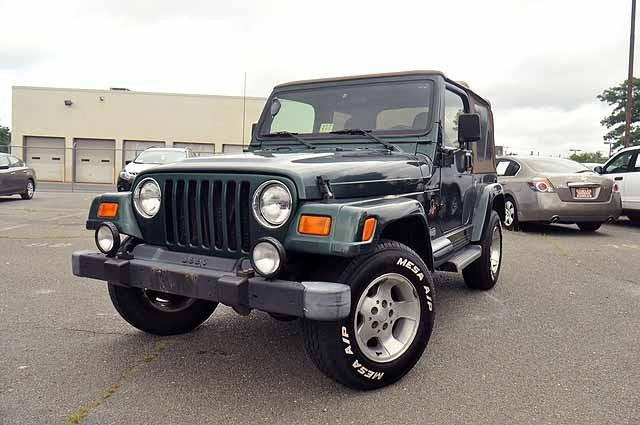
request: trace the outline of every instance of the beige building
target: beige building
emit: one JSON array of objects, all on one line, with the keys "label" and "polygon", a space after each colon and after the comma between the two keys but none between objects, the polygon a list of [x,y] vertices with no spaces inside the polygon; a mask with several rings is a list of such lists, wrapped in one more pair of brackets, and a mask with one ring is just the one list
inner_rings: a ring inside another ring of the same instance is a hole
[{"label": "beige building", "polygon": [[250,141],[251,125],[258,120],[265,98],[202,95],[138,92],[123,89],[94,90],[14,86],[12,92],[12,153],[22,158],[35,169],[39,180],[46,181],[101,183],[114,183],[120,170],[126,162],[133,160],[138,153],[149,147],[189,147],[198,154],[207,155],[241,151]]}]

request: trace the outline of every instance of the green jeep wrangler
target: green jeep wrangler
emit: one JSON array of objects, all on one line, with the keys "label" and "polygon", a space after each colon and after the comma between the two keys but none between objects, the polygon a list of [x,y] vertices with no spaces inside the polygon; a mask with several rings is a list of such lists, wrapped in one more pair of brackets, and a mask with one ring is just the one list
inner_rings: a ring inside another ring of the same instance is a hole
[{"label": "green jeep wrangler", "polygon": [[74,275],[106,281],[112,302],[122,317],[136,328],[159,336],[189,332],[204,322],[221,302],[245,316],[255,309],[265,311],[278,320],[301,319],[306,350],[319,369],[334,380],[354,389],[374,389],[396,382],[416,364],[426,347],[434,324],[434,286],[432,276],[435,270],[461,272],[469,288],[485,290],[493,288],[499,276],[502,254],[503,191],[496,178],[491,104],[465,86],[431,70],[294,82],[275,87],[258,122],[253,127],[252,141],[244,154],[192,159],[142,172],[135,179],[132,192],[102,194],[93,201],[86,227],[95,231],[95,242],[100,252],[74,252],[72,262]]}]

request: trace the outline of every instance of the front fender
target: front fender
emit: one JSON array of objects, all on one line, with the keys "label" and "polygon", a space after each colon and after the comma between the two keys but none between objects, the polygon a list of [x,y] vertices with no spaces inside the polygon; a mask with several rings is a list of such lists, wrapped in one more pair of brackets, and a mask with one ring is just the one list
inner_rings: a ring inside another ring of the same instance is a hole
[{"label": "front fender", "polygon": [[488,214],[491,210],[495,199],[500,196],[504,197],[504,191],[502,185],[499,183],[493,183],[485,186],[482,191],[478,201],[475,206],[473,220],[473,230],[471,240],[473,242],[477,242],[481,240],[484,226],[487,221],[486,219]]},{"label": "front fender", "polygon": [[[115,224],[120,233],[142,239],[142,235],[137,223],[131,199],[131,192],[118,192],[116,193],[107,193],[97,196],[92,202],[86,224],[86,228],[90,230],[95,230],[102,222],[111,222]],[[117,214],[114,219],[104,219],[97,216],[99,205],[103,202],[114,202],[118,204]]]},{"label": "front fender", "polygon": [[[353,257],[367,252],[371,250],[385,227],[389,224],[402,218],[412,217],[416,216],[426,224],[427,220],[423,206],[419,201],[409,198],[384,198],[372,200],[342,203],[311,202],[303,204],[298,210],[293,222],[289,229],[285,242],[287,250],[324,255],[334,255],[346,257]],[[332,221],[330,233],[327,237],[321,236],[302,235],[298,233],[297,226],[301,215],[318,215],[331,217]],[[364,222],[367,217],[377,217],[377,223],[374,236],[370,241],[360,241]]]}]

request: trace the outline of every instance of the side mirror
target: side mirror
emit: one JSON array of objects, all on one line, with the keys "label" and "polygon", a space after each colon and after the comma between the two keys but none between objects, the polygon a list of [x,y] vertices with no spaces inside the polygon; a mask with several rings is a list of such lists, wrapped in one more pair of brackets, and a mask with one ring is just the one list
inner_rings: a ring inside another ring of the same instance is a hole
[{"label": "side mirror", "polygon": [[478,142],[480,139],[480,118],[478,114],[472,113],[467,114],[462,114],[458,116],[458,136],[461,146],[465,145],[469,143]]},{"label": "side mirror", "polygon": [[604,171],[602,166],[598,166],[594,167],[593,171],[598,174],[603,174],[603,170]]}]

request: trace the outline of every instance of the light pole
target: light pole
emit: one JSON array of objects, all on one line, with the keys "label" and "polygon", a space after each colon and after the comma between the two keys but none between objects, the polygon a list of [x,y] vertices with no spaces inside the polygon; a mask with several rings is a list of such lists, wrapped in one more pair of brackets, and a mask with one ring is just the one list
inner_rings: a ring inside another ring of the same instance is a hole
[{"label": "light pole", "polygon": [[605,141],[604,144],[609,145],[609,155],[607,156],[611,157],[612,153],[612,147],[615,142],[611,141]]},{"label": "light pole", "polygon": [[627,93],[625,113],[625,124],[624,147],[628,147],[630,144],[630,138],[633,100],[632,102],[633,86],[633,72],[634,52],[635,22],[636,0],[632,0],[631,25],[630,36],[629,57],[627,85]]}]

